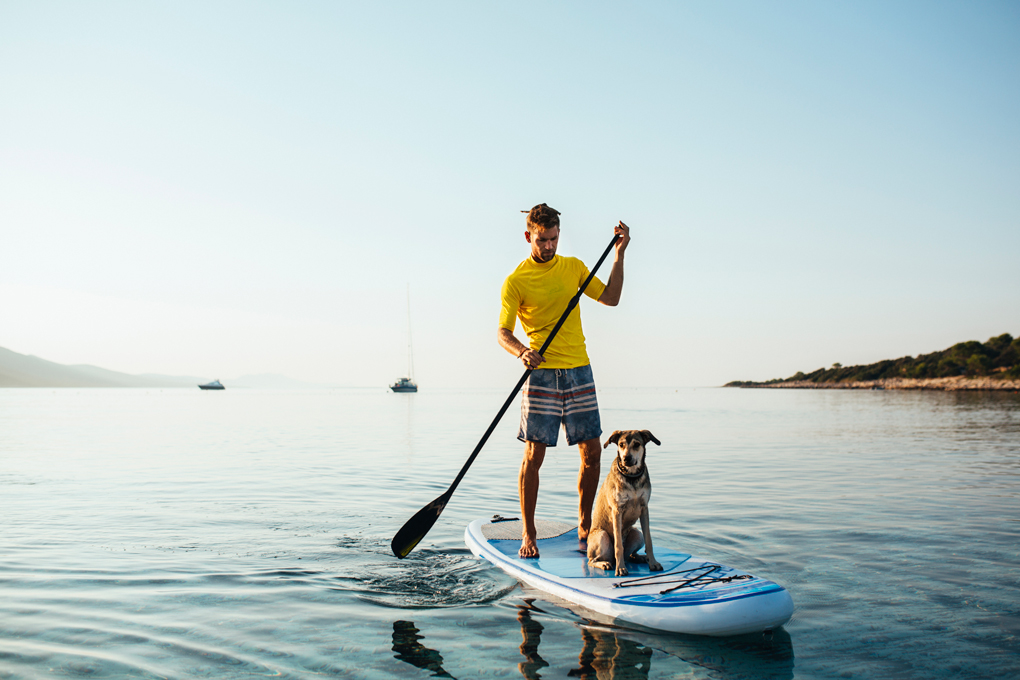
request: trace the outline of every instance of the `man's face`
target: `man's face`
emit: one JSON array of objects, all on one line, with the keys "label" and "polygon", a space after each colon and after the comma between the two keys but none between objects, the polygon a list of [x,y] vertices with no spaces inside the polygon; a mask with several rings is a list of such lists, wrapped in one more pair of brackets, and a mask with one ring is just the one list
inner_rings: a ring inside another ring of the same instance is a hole
[{"label": "man's face", "polygon": [[537,262],[543,263],[548,262],[555,256],[558,243],[559,233],[559,226],[546,229],[537,229],[525,232],[527,241],[531,244],[531,257]]}]

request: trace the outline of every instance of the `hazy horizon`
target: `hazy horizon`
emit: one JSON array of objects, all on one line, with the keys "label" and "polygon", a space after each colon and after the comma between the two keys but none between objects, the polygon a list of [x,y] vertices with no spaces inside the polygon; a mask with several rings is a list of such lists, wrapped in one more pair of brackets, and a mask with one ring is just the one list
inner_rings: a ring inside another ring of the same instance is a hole
[{"label": "hazy horizon", "polygon": [[617,309],[581,302],[589,352],[599,386],[705,386],[786,376],[839,362],[850,365],[937,351],[964,340],[1020,333],[1020,279],[1011,263],[1020,246],[1020,7],[1012,3],[810,3],[476,4],[101,4],[7,2],[0,10],[0,300],[0,346],[63,364],[89,364],[124,373],[217,376],[274,373],[317,384],[384,385],[406,372],[406,290],[410,286],[416,377],[423,386],[510,387],[523,369],[495,343],[500,284],[527,252],[521,210],[543,201],[563,212],[562,253],[594,263],[619,219],[632,227],[622,302]]},{"label": "hazy horizon", "polygon": [[[50,384],[45,381],[54,379],[47,375],[49,369],[56,367],[73,370],[84,369],[89,376],[101,375],[100,381],[112,379],[116,380],[118,376],[135,379],[149,380],[152,384],[101,384],[91,385],[95,387],[193,387],[197,384],[221,379],[191,375],[173,375],[150,372],[134,374],[118,372],[92,364],[59,364],[34,355],[23,355],[28,358],[48,364],[37,376],[41,383],[32,385],[12,384],[4,359],[4,352],[7,348],[0,347],[0,388],[17,387],[86,387],[90,385],[68,384]],[[296,389],[367,389],[384,388],[386,384],[354,384],[314,382],[303,381],[284,374],[274,373],[248,373],[223,379],[230,387],[245,387]],[[699,389],[729,386],[724,384],[705,385],[636,385],[616,386],[624,389],[657,387],[687,389]],[[430,389],[474,387],[470,384],[462,383],[457,385],[429,386]],[[895,360],[901,357],[886,357]],[[790,376],[775,376],[780,379]],[[107,373],[115,376],[102,376]],[[163,384],[170,381],[175,384]]]}]

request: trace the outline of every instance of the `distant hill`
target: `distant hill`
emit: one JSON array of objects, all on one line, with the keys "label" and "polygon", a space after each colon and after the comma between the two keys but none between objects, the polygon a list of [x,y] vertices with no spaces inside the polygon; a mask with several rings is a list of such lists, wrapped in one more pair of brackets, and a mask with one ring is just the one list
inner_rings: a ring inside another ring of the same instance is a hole
[{"label": "distant hill", "polygon": [[[133,375],[114,371],[91,365],[63,365],[34,356],[22,354],[0,347],[0,388],[24,387],[195,387],[214,378],[190,376],[171,376],[155,374]],[[299,381],[285,376],[273,374],[245,375],[234,380],[223,381],[229,387],[289,389],[315,388],[324,386]]]},{"label": "distant hill", "polygon": [[22,354],[0,347],[0,387],[178,387],[188,383],[198,385],[190,378],[163,376],[136,376],[89,365],[63,365],[34,356]]},{"label": "distant hill", "polygon": [[874,381],[909,380],[917,381],[964,377],[1010,380],[1020,379],[1020,340],[1006,333],[989,339],[987,342],[969,341],[958,343],[944,350],[914,357],[909,356],[882,361],[872,364],[845,367],[838,363],[829,368],[820,368],[809,373],[798,372],[788,378],[779,378],[763,382],[745,381],[728,382],[725,387],[749,387],[791,385],[803,386]]}]

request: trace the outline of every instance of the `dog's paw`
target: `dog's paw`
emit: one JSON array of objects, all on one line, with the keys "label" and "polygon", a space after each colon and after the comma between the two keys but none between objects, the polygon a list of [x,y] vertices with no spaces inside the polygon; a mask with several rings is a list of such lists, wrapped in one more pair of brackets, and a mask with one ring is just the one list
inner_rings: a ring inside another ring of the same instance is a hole
[{"label": "dog's paw", "polygon": [[609,570],[613,568],[613,564],[608,561],[589,561],[589,565],[595,568],[605,570]]},{"label": "dog's paw", "polygon": [[656,560],[653,559],[648,562],[651,571],[662,571],[663,569],[662,565]]},{"label": "dog's paw", "polygon": [[629,573],[626,567],[622,565],[618,565],[615,571],[615,576],[627,576]]},{"label": "dog's paw", "polygon": [[645,555],[634,553],[627,558],[630,562],[638,564],[643,564],[647,562],[647,558]]}]

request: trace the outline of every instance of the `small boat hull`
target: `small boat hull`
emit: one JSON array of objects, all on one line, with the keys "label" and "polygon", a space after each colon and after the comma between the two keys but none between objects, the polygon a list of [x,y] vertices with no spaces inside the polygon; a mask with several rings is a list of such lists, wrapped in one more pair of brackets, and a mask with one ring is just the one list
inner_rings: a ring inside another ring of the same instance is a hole
[{"label": "small boat hull", "polygon": [[412,393],[417,392],[418,388],[417,384],[411,379],[413,378],[405,377],[397,380],[394,384],[390,385],[390,389],[394,392]]}]

